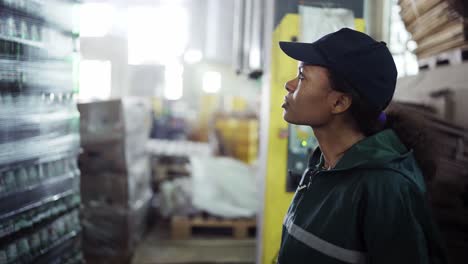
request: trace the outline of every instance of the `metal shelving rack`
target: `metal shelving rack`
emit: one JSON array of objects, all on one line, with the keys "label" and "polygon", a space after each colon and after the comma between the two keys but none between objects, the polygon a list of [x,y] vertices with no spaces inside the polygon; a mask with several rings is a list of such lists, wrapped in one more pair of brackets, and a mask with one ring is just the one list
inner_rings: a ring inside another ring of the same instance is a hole
[{"label": "metal shelving rack", "polygon": [[80,1],[62,0],[0,0],[0,263],[84,263],[81,247],[81,230],[79,212],[81,201],[79,189],[80,172],[76,163],[80,148],[79,139],[79,114],[76,107],[76,95],[78,91],[77,66],[79,33],[76,27],[76,9]]}]

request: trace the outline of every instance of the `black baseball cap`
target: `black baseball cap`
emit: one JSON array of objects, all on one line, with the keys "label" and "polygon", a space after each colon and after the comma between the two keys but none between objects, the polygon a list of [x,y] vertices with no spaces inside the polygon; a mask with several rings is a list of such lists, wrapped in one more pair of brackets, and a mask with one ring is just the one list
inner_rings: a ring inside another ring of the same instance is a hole
[{"label": "black baseball cap", "polygon": [[381,111],[385,109],[392,99],[395,89],[397,77],[397,70],[392,56],[385,42],[379,42],[365,34],[348,28],[344,28],[324,36],[318,40],[312,43],[290,42],[279,42],[280,48],[290,57],[306,64],[321,66],[329,69],[335,72],[350,83],[352,88],[377,111]]}]

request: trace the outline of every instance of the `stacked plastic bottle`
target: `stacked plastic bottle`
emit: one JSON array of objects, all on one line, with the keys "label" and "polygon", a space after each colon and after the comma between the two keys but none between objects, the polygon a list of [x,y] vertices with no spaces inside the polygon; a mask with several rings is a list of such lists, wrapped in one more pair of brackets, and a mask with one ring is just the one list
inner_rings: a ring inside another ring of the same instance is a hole
[{"label": "stacked plastic bottle", "polygon": [[0,0],[0,264],[19,263],[83,263],[81,248],[79,208],[81,202],[79,190],[80,172],[77,165],[77,157],[79,150],[79,114],[77,110],[75,96],[77,90],[76,71],[78,48],[78,33],[72,26],[77,24],[75,19],[76,2],[69,0]]}]

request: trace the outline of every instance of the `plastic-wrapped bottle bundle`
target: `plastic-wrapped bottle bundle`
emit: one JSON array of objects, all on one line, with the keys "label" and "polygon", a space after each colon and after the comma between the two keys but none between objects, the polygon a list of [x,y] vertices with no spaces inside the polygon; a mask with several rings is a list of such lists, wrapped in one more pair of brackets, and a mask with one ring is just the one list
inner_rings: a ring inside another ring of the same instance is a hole
[{"label": "plastic-wrapped bottle bundle", "polygon": [[[50,0],[45,1],[31,0],[0,0],[0,206],[0,263],[45,263],[78,263],[82,258],[78,233],[80,224],[77,209],[81,201],[79,194],[79,172],[76,161],[80,146],[79,135],[79,114],[76,107],[76,75],[72,58],[76,57],[77,47],[76,34],[71,25],[76,24],[73,20],[74,1]],[[39,260],[47,257],[46,251],[53,252],[54,259]],[[62,243],[70,243],[65,248]]]},{"label": "plastic-wrapped bottle bundle", "polygon": [[11,169],[1,172],[0,173],[0,197],[5,194],[15,192],[33,187],[33,186],[45,183],[55,178],[62,177],[70,177],[79,174],[74,156],[64,159],[57,160],[36,164],[25,165],[15,169]]},{"label": "plastic-wrapped bottle bundle", "polygon": [[5,237],[12,233],[20,231],[25,229],[30,228],[46,220],[49,220],[66,212],[78,207],[80,203],[79,195],[73,194],[61,198],[55,201],[52,201],[38,206],[9,218],[3,219],[0,226],[0,237]]},{"label": "plastic-wrapped bottle bundle", "polygon": [[76,237],[81,228],[80,229],[78,214],[78,210],[74,210],[57,218],[52,222],[32,232],[20,235],[10,240],[2,247],[0,247],[0,263],[33,263],[44,252],[49,252],[53,250],[54,246],[64,244],[70,244],[70,252],[64,252],[64,255],[69,255],[72,253],[76,253],[73,244],[75,244],[74,238]]}]

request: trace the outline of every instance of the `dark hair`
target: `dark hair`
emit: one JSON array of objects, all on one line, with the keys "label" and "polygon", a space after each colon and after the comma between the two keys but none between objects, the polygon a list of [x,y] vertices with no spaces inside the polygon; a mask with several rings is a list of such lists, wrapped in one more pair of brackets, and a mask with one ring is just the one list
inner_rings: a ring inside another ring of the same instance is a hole
[{"label": "dark hair", "polygon": [[[383,113],[376,109],[369,103],[367,99],[360,95],[347,80],[332,70],[328,70],[329,74],[329,78],[332,89],[350,94],[352,98],[352,103],[350,107],[350,114],[361,132],[366,136],[370,136],[383,130],[388,129],[393,129],[401,141],[408,149],[412,149],[417,162],[426,180],[429,181],[434,177],[435,171],[435,157],[431,148],[432,144],[429,135],[424,132],[425,123],[421,116],[416,115],[406,112],[396,103],[391,103],[385,111],[386,117],[385,123],[378,117]],[[353,92],[345,92],[350,90]]]}]

